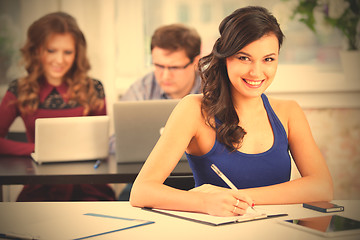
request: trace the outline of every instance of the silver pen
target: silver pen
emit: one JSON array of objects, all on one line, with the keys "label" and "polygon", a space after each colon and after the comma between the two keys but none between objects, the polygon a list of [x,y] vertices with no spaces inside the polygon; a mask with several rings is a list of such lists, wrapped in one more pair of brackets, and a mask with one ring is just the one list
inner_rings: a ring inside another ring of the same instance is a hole
[{"label": "silver pen", "polygon": [[234,190],[238,190],[234,184],[219,170],[215,164],[212,164],[211,167],[216,174],[232,189]]},{"label": "silver pen", "polygon": [[[227,184],[230,188],[234,190],[238,190],[234,184],[219,170],[215,164],[212,164],[211,167],[214,172]],[[252,209],[256,211],[254,208],[254,204],[251,206],[250,206]]]}]

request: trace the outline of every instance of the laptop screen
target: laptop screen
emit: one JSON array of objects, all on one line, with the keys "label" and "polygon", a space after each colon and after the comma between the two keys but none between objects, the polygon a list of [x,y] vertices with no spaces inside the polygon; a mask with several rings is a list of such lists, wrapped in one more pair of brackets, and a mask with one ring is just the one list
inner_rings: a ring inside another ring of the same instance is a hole
[{"label": "laptop screen", "polygon": [[[116,147],[116,158],[118,162],[145,162],[145,161],[160,137],[161,132],[167,121],[172,111],[179,101],[180,100],[149,100],[145,101],[126,101],[116,102],[114,105],[114,121],[116,141],[115,145]],[[186,159],[185,155],[183,155],[182,160]]]},{"label": "laptop screen", "polygon": [[104,158],[108,157],[109,133],[109,116],[84,116],[80,117],[69,117],[47,118],[40,118],[35,120],[35,151],[32,155],[33,159],[38,162],[54,162],[69,161],[90,160]]}]

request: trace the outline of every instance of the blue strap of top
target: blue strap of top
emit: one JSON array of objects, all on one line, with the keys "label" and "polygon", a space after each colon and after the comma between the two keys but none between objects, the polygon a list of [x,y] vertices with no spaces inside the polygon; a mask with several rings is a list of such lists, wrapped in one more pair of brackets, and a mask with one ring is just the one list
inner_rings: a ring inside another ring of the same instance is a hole
[{"label": "blue strap of top", "polygon": [[203,184],[211,184],[224,187],[228,187],[219,176],[214,173],[211,168],[211,164],[215,164],[234,184],[238,189],[246,188],[266,186],[284,182],[290,180],[291,164],[288,148],[288,141],[285,129],[272,108],[265,94],[262,94],[262,100],[272,127],[274,136],[274,142],[272,147],[263,153],[253,154],[248,154],[238,151],[230,152],[223,144],[216,140],[212,149],[207,153],[201,156],[195,156],[190,154],[186,154],[191,168],[193,172],[195,182],[195,186],[199,186]]}]

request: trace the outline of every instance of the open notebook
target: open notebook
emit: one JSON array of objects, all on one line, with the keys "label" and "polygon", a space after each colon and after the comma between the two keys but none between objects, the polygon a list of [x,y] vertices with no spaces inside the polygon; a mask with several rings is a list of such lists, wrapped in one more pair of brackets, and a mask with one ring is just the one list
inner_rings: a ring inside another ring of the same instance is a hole
[{"label": "open notebook", "polygon": [[164,210],[149,208],[144,208],[142,209],[154,212],[173,217],[181,218],[182,219],[196,222],[208,225],[214,226],[218,226],[227,224],[245,222],[276,217],[287,216],[289,214],[283,213],[271,213],[263,209],[260,209],[255,207],[254,210],[252,208],[248,208],[247,213],[241,216],[223,217],[214,216],[206,214],[200,213],[188,212],[180,211]]}]

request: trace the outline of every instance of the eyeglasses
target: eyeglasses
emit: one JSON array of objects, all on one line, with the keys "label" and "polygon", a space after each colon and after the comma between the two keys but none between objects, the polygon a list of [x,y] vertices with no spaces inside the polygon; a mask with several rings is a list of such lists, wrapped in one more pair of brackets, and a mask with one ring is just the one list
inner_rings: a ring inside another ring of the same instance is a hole
[{"label": "eyeglasses", "polygon": [[187,68],[193,61],[190,61],[190,62],[183,66],[166,66],[154,63],[155,68],[159,71],[164,71],[166,69],[170,72],[174,72],[182,70]]}]

